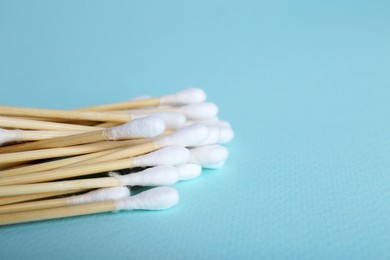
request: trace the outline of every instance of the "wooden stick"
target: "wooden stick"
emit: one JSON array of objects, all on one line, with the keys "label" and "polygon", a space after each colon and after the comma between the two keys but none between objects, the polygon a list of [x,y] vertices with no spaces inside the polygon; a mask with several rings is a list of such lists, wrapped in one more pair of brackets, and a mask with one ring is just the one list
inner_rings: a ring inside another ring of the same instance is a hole
[{"label": "wooden stick", "polygon": [[[87,146],[95,146],[104,151],[81,155],[69,158],[42,163],[24,166],[17,168],[7,169],[0,172],[0,177],[14,176],[32,173],[46,171],[75,165],[79,165],[88,160],[106,155],[120,151],[122,147],[125,147],[133,145],[137,145],[146,141],[142,140],[133,140],[129,141],[107,142],[102,143],[90,144]],[[107,150],[104,149],[107,148]]]},{"label": "wooden stick", "polygon": [[145,98],[147,99],[133,100],[117,103],[103,105],[80,108],[79,108],[75,110],[86,111],[84,110],[93,111],[105,111],[122,110],[150,106],[156,106],[160,105],[160,98]]},{"label": "wooden stick", "polygon": [[121,149],[119,149],[116,151],[99,157],[95,157],[95,158],[83,161],[83,164],[89,164],[102,162],[114,160],[119,160],[125,158],[136,156],[144,154],[155,151],[161,148],[163,148],[157,144],[153,142],[148,142],[146,143],[145,143]]},{"label": "wooden stick", "polygon": [[28,143],[17,144],[9,146],[4,147],[0,147],[0,153],[9,153],[27,151],[32,150],[52,148],[64,147],[85,144],[102,141],[107,141],[106,134],[107,129],[101,129],[103,130],[92,131],[74,135],[51,138],[34,142]]},{"label": "wooden stick", "polygon": [[24,195],[13,196],[1,197],[0,200],[0,205],[6,205],[35,200],[40,199],[48,198],[65,195],[77,193],[85,191],[89,191],[87,190],[80,190],[72,191],[74,190],[70,190],[68,191],[50,192],[44,193],[40,193]]},{"label": "wooden stick", "polygon": [[127,122],[131,120],[131,116],[127,113],[121,112],[106,112],[84,111],[58,110],[53,109],[35,108],[20,107],[8,106],[0,106],[0,115],[9,116],[35,117],[42,118],[66,119],[75,120],[99,121],[106,122],[118,122],[123,123]]},{"label": "wooden stick", "polygon": [[[62,119],[51,118],[27,117],[17,117],[15,118],[34,120],[43,121],[61,123],[74,124],[79,125],[95,126],[98,122],[90,121],[72,120]],[[123,112],[125,112],[124,110]]]},{"label": "wooden stick", "polygon": [[[111,171],[134,167],[133,159],[129,158],[115,161],[110,161],[93,164],[79,165],[57,169],[49,171],[26,174],[17,176],[5,177],[0,178],[0,186],[20,184],[37,183],[63,179],[75,177],[84,176],[93,174],[98,173]],[[9,195],[2,195],[5,196],[11,196],[16,194],[11,194]]]},{"label": "wooden stick", "polygon": [[4,164],[0,164],[0,172],[2,171],[9,170],[13,169],[30,164],[31,166],[31,163],[27,162],[15,162],[17,163]]},{"label": "wooden stick", "polygon": [[[0,196],[10,196],[31,194],[48,192],[52,192],[74,190],[79,190],[99,188],[104,188],[121,186],[122,184],[119,180],[113,177],[101,177],[103,178],[84,179],[78,180],[64,181],[50,182],[46,183],[24,184],[20,185],[0,186]],[[111,167],[102,167],[102,165],[99,165],[100,169],[90,170],[95,165],[89,165],[79,168],[83,174],[88,173],[99,171],[102,169],[109,171],[112,167],[114,170],[126,168],[126,160],[122,160],[117,162],[106,162],[104,166],[111,166]],[[116,163],[116,167],[112,166]]]},{"label": "wooden stick", "polygon": [[[127,110],[126,112],[132,114],[132,113],[137,114],[137,113],[146,114],[160,112],[176,112],[181,113],[182,111],[180,108],[176,107],[158,107],[154,108],[139,109],[131,110]],[[125,111],[116,111],[119,112],[123,112]]]},{"label": "wooden stick", "polygon": [[129,189],[125,187],[112,187],[114,188],[99,189],[81,194],[73,194],[72,196],[60,197],[42,200],[19,203],[2,206],[0,206],[0,215],[6,213],[12,213],[16,212],[36,210],[41,209],[52,208],[90,203],[94,202],[112,200],[117,200],[129,197],[130,195]]},{"label": "wooden stick", "polygon": [[[144,140],[133,140],[129,141],[120,141],[102,142],[72,147],[64,148],[56,148],[52,149],[40,150],[46,157],[46,158],[53,155],[49,150],[57,152],[65,151],[69,155],[75,155],[85,153],[91,153],[74,157],[48,162],[14,168],[0,171],[0,177],[14,176],[24,174],[42,171],[46,171],[74,164],[91,159],[95,158],[115,152],[120,150],[118,148],[126,147],[132,145],[137,144]],[[13,153],[7,158],[14,158],[14,155],[21,154],[25,156],[32,153],[30,159],[34,156],[39,157],[35,153],[29,152],[23,152],[21,153]],[[1,159],[2,154],[0,154]]]},{"label": "wooden stick", "polygon": [[69,202],[68,198],[64,197],[65,198],[59,198],[47,200],[42,200],[38,201],[28,202],[14,204],[2,206],[0,208],[0,214],[16,212],[35,210],[42,209],[60,207],[67,206],[69,205],[68,200]]},{"label": "wooden stick", "polygon": [[109,150],[93,153],[76,156],[68,158],[41,163],[17,167],[0,171],[0,178],[5,177],[16,176],[28,174],[37,172],[41,172],[60,168],[70,166],[76,165],[82,161],[94,158],[108,154],[116,150],[116,149]]},{"label": "wooden stick", "polygon": [[68,217],[84,215],[98,213],[106,212],[115,211],[116,209],[115,201],[106,201],[102,202],[98,202],[80,205],[71,206],[56,208],[22,212],[4,214],[0,215],[0,225],[5,225],[36,221]]},{"label": "wooden stick", "polygon": [[9,117],[0,116],[0,127],[11,128],[21,129],[42,130],[59,130],[63,131],[67,130],[71,130],[78,131],[76,130],[85,131],[98,130],[98,128],[91,126],[87,126],[71,124],[59,123],[43,121],[34,120]]},{"label": "wooden stick", "polygon": [[[21,162],[53,158],[69,156],[85,154],[89,153],[98,152],[107,149],[126,146],[127,143],[121,143],[121,141],[116,141],[111,141],[106,144],[103,142],[87,144],[75,146],[54,148],[37,150],[0,154],[0,159],[1,165],[12,163]],[[114,145],[117,143],[118,142],[118,145]]]},{"label": "wooden stick", "polygon": [[[21,132],[20,130],[21,136],[21,140],[24,141],[33,141],[42,140],[50,138],[60,137],[74,135],[75,135],[87,132],[85,131],[57,131],[41,130],[35,131],[37,130],[32,131],[28,130],[22,130]],[[97,130],[92,130],[95,131]]]},{"label": "wooden stick", "polygon": [[119,124],[115,122],[104,122],[106,123],[101,123],[96,125],[96,127],[103,128],[107,128],[112,127],[120,125]]}]

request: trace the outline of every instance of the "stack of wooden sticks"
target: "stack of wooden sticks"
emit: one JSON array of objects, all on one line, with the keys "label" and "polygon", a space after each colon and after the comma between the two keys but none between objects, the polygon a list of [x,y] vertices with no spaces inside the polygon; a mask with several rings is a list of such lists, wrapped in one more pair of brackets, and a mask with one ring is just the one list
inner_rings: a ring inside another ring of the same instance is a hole
[{"label": "stack of wooden sticks", "polygon": [[[201,174],[202,168],[217,169],[223,167],[229,151],[222,145],[231,141],[234,135],[229,123],[218,119],[218,108],[215,104],[206,102],[206,93],[202,90],[195,87],[164,96],[136,98],[125,102],[70,110],[61,110],[0,106],[0,225],[10,224],[120,210],[160,210],[170,208],[178,202],[178,192],[170,186],[179,181],[194,179]],[[129,191],[140,186],[153,188],[134,195]]]}]

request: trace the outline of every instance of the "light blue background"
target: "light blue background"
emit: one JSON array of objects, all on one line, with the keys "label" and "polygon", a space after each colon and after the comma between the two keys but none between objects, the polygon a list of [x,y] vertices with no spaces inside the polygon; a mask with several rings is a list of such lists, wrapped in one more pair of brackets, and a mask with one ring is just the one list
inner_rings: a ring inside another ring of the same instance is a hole
[{"label": "light blue background", "polygon": [[119,101],[143,94],[163,95],[188,86],[198,86],[206,89],[210,100],[220,105],[221,118],[231,121],[236,132],[236,139],[229,146],[232,156],[223,170],[206,172],[197,180],[176,185],[181,195],[181,203],[172,210],[161,212],[134,212],[98,215],[12,226],[0,228],[0,259],[292,259],[390,259],[390,149],[390,118],[390,1],[156,1],[1,1],[0,7],[0,104],[60,108],[67,108]]}]

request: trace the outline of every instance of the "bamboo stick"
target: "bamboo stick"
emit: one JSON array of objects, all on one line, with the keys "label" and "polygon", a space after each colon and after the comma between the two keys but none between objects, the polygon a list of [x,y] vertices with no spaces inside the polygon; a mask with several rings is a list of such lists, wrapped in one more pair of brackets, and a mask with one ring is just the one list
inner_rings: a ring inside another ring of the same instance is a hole
[{"label": "bamboo stick", "polygon": [[79,134],[65,136],[47,139],[29,143],[25,143],[12,145],[4,147],[0,147],[0,153],[10,153],[42,149],[64,147],[85,144],[102,141],[107,141],[106,134],[107,129],[103,129],[101,130],[86,132]]},{"label": "bamboo stick", "polygon": [[120,110],[124,110],[134,108],[152,106],[156,106],[160,105],[160,98],[145,98],[147,99],[133,100],[117,103],[103,105],[93,106],[81,108],[76,109],[76,110],[85,111],[85,110],[90,111],[107,111]]},{"label": "bamboo stick", "polygon": [[8,205],[0,206],[0,214],[34,210],[67,206],[83,204],[91,203],[100,201],[117,200],[129,197],[131,194],[127,187],[111,187],[113,188],[99,189],[95,190],[81,194],[74,195],[65,197],[48,199],[35,201],[26,202]]},{"label": "bamboo stick", "polygon": [[50,148],[74,146],[75,145],[90,143],[101,141],[138,139],[144,137],[148,137],[155,136],[162,133],[165,129],[165,124],[162,119],[154,117],[144,117],[146,118],[141,118],[116,127],[97,130],[74,135],[46,139],[30,143],[18,144],[0,148],[0,153],[8,153],[25,151]]},{"label": "bamboo stick", "polygon": [[[43,172],[39,172],[21,175],[17,176],[13,176],[0,178],[0,186],[20,184],[34,183],[45,182],[55,180],[89,175],[97,173],[105,172],[134,167],[133,159],[125,159],[114,161],[100,162],[100,163],[75,166],[52,170]],[[11,194],[9,195],[2,195],[5,196],[11,196],[16,194]],[[4,187],[0,187],[0,191],[1,189]]]},{"label": "bamboo stick", "polygon": [[0,215],[0,225],[5,225],[36,221],[52,219],[68,217],[84,215],[92,214],[97,213],[108,212],[117,210],[116,208],[115,201],[105,201],[103,202],[98,202],[86,204],[71,206],[56,208],[38,210],[34,211],[30,211],[13,213],[4,214]]},{"label": "bamboo stick", "polygon": [[53,109],[35,108],[22,107],[8,106],[0,106],[0,115],[7,116],[16,116],[29,117],[46,118],[63,119],[78,120],[97,121],[108,122],[119,122],[123,123],[127,122],[131,120],[131,116],[127,113],[117,112],[106,112],[84,111],[78,111]]},{"label": "bamboo stick", "polygon": [[118,126],[119,124],[115,122],[103,122],[105,123],[100,123],[95,126],[97,127],[104,128],[115,127],[113,126]]},{"label": "bamboo stick", "polygon": [[31,194],[25,195],[11,196],[1,197],[0,200],[0,206],[12,204],[40,199],[48,198],[65,195],[87,191],[89,190],[68,190],[66,191],[51,192],[41,193]]},{"label": "bamboo stick", "polygon": [[53,148],[37,150],[0,154],[0,161],[2,165],[20,162],[24,162],[36,160],[47,159],[61,157],[78,155],[97,152],[107,149],[110,149],[118,147],[123,147],[127,145],[132,142],[112,141],[107,143],[103,142],[100,142],[81,145],[76,146]]},{"label": "bamboo stick", "polygon": [[[119,180],[113,177],[104,177],[100,178],[86,179],[79,180],[63,181],[44,183],[24,184],[20,185],[0,186],[0,196],[10,196],[31,194],[48,192],[52,192],[74,190],[79,190],[99,188],[103,188],[121,186],[122,184]],[[88,172],[91,173],[91,169],[95,165],[89,165],[80,169],[84,173]],[[112,168],[121,169],[126,168],[126,164],[123,160],[118,163],[121,164],[119,168],[114,167]],[[103,167],[97,169],[96,166],[93,171],[100,171]],[[110,162],[105,164],[108,165],[109,163],[111,167],[113,162]],[[110,167],[103,168],[109,170]]]},{"label": "bamboo stick", "polygon": [[61,191],[49,192],[39,193],[24,195],[2,197],[0,197],[0,206],[18,203],[23,202],[49,198],[66,195],[82,192],[87,191],[89,190],[67,190],[65,191]]},{"label": "bamboo stick", "polygon": [[[6,170],[0,171],[0,177],[4,177],[15,176],[32,173],[46,171],[55,169],[65,167],[72,165],[77,165],[85,161],[115,152],[120,150],[120,148],[133,145],[137,145],[146,141],[142,140],[132,140],[130,141],[120,141],[104,142],[93,144],[89,144],[84,146],[96,146],[98,149],[94,152],[89,154],[81,155],[69,158],[42,163],[35,164]],[[102,149],[104,151],[98,151]]]},{"label": "bamboo stick", "polygon": [[78,131],[76,130],[85,131],[98,130],[99,128],[91,126],[86,126],[73,124],[59,123],[43,121],[27,119],[8,117],[0,116],[0,127],[20,129],[43,130],[59,130],[63,131],[67,130]]},{"label": "bamboo stick", "polygon": [[151,152],[159,149],[163,147],[154,142],[149,142],[130,147],[124,148],[102,156],[91,159],[90,159],[83,161],[83,164],[87,164],[96,163],[113,160],[117,160],[125,158],[130,157],[136,156]]},{"label": "bamboo stick", "polygon": [[84,133],[87,131],[59,131],[39,130],[32,130],[34,131],[26,130],[22,130],[24,131],[20,131],[22,141],[35,141],[42,140],[50,138],[60,137],[74,135]]},{"label": "bamboo stick", "polygon": [[17,116],[19,117],[13,117],[16,118],[25,119],[34,120],[51,122],[62,123],[71,124],[82,125],[93,126],[97,124],[99,122],[89,121],[73,120],[61,119],[51,118],[27,117],[23,117]]},{"label": "bamboo stick", "polygon": [[0,214],[17,212],[35,210],[49,208],[68,206],[68,198],[64,197],[65,198],[59,198],[47,200],[43,200],[30,202],[26,202],[1,206],[0,207]]}]

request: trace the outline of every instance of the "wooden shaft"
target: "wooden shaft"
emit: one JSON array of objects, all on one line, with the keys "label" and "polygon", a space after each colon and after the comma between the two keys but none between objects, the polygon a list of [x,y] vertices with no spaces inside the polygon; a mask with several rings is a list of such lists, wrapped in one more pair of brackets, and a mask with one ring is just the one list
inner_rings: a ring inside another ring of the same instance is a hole
[{"label": "wooden shaft", "polygon": [[1,197],[0,200],[0,205],[6,205],[23,202],[27,201],[31,201],[39,199],[47,198],[65,195],[72,194],[84,191],[89,191],[87,190],[79,190],[73,191],[75,190],[70,190],[68,191],[62,191],[54,192],[40,193],[24,195],[13,196]]},{"label": "wooden shaft", "polygon": [[93,126],[97,124],[96,122],[90,121],[72,120],[63,119],[49,118],[30,117],[29,117],[16,117],[18,118],[35,120],[51,122],[64,123],[71,124],[82,125]]},{"label": "wooden shaft", "polygon": [[0,172],[4,170],[7,170],[16,168],[22,166],[20,165],[24,165],[27,163],[17,162],[16,163],[2,164],[0,162]]},{"label": "wooden shaft", "polygon": [[98,128],[91,126],[86,126],[73,124],[59,123],[43,121],[34,120],[17,118],[0,116],[0,127],[12,128],[19,129],[44,130],[62,130],[60,131],[69,130],[76,130],[85,131],[98,130]]},{"label": "wooden shaft", "polygon": [[9,153],[26,151],[51,148],[64,147],[82,144],[97,142],[105,140],[105,132],[107,129],[92,131],[80,134],[73,135],[53,138],[38,141],[29,143],[25,143],[8,146],[0,148],[0,153]]},{"label": "wooden shaft", "polygon": [[0,171],[0,178],[3,177],[17,176],[31,173],[47,171],[59,168],[76,164],[82,161],[90,159],[109,154],[113,150],[107,150],[109,151],[104,151],[76,156],[73,157],[36,164],[24,166],[7,170]]},{"label": "wooden shaft", "polygon": [[106,155],[87,160],[82,163],[84,164],[88,164],[101,162],[113,160],[120,160],[120,159],[132,157],[142,155],[151,152],[155,151],[162,148],[153,142],[149,142],[147,143],[141,144],[125,148],[119,149],[116,151]]},{"label": "wooden shaft", "polygon": [[19,162],[23,162],[35,160],[44,159],[54,158],[67,156],[78,155],[87,153],[92,150],[88,147],[77,146],[77,147],[54,148],[31,151],[17,152],[14,153],[0,154],[0,160],[2,164],[5,164]]},{"label": "wooden shaft", "polygon": [[107,122],[105,121],[114,122],[120,122],[124,123],[131,120],[131,116],[127,113],[118,113],[87,111],[56,110],[55,109],[33,108],[22,107],[6,106],[0,106],[0,115],[7,116],[11,116],[34,117],[43,118],[66,119],[77,120],[98,121]]},{"label": "wooden shaft", "polygon": [[61,218],[84,215],[113,211],[117,210],[115,205],[115,201],[106,201],[102,202],[98,202],[86,204],[71,206],[56,208],[22,212],[4,214],[0,215],[0,225],[5,225],[21,223],[44,220]]},{"label": "wooden shaft", "polygon": [[147,99],[133,100],[117,103],[103,105],[93,106],[81,108],[76,109],[76,110],[85,111],[85,110],[90,111],[105,111],[122,110],[150,106],[156,106],[160,105],[160,98],[145,98]]},{"label": "wooden shaft", "polygon": [[30,194],[47,192],[51,192],[73,190],[78,190],[99,188],[116,187],[122,185],[120,181],[115,178],[111,177],[102,177],[104,178],[85,179],[79,180],[63,181],[44,183],[28,184],[20,185],[0,186],[0,196],[10,196]]},{"label": "wooden shaft", "polygon": [[55,198],[57,199],[44,200],[28,202],[13,204],[2,206],[0,206],[0,214],[16,212],[35,210],[42,209],[60,207],[69,205],[68,200],[69,202],[68,198]]},{"label": "wooden shaft", "polygon": [[32,130],[34,131],[28,130],[23,130],[22,132],[21,130],[22,140],[25,141],[33,141],[42,140],[50,138],[60,137],[74,135],[84,133],[87,131],[60,131],[40,130]]},{"label": "wooden shaft", "polygon": [[90,164],[57,169],[49,171],[27,174],[16,176],[4,177],[0,178],[0,186],[20,184],[37,183],[76,177],[89,175],[97,173],[105,172],[133,167],[132,159],[121,159],[123,160],[103,162],[94,164]]},{"label": "wooden shaft", "polygon": [[[100,147],[101,143],[97,144],[96,142],[91,144],[59,148],[54,148],[38,150],[18,152],[2,154],[0,154],[0,160],[1,164],[0,165],[19,162],[23,162],[42,159],[56,158],[59,157],[69,156],[85,154],[105,150],[105,149],[115,147],[111,143],[107,145],[101,146]],[[120,147],[123,145],[121,144],[118,146]]]},{"label": "wooden shaft", "polygon": [[106,123],[101,123],[96,125],[96,127],[103,128],[107,128],[112,127],[120,125],[119,124],[115,122],[104,122]]},{"label": "wooden shaft", "polygon": [[0,177],[4,177],[21,175],[30,173],[46,171],[80,164],[81,162],[119,151],[121,147],[129,146],[138,144],[145,141],[141,140],[132,140],[130,141],[123,141],[101,142],[92,144],[82,145],[84,146],[88,146],[91,148],[96,147],[96,152],[64,159],[41,163],[0,171]]},{"label": "wooden shaft", "polygon": [[157,107],[155,108],[138,109],[132,110],[127,110],[127,113],[134,114],[132,113],[136,114],[139,113],[146,114],[160,112],[175,112],[182,113],[181,109],[177,107]]}]

